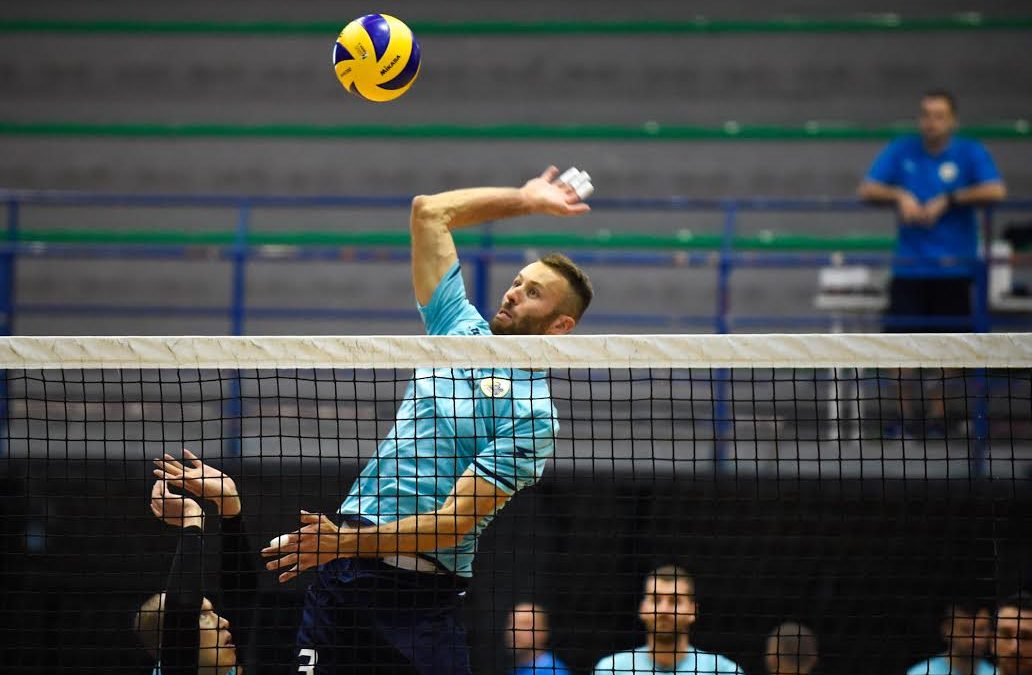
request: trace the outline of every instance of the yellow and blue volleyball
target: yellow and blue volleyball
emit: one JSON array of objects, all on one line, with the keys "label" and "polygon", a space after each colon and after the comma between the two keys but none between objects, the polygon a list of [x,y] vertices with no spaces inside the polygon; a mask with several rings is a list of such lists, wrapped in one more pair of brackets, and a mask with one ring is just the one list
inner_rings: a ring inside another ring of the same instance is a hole
[{"label": "yellow and blue volleyball", "polygon": [[384,102],[398,98],[409,89],[419,74],[420,66],[420,49],[417,41],[408,26],[395,17],[384,14],[369,14],[353,21],[343,28],[334,45],[332,61],[338,80],[350,93],[371,101]]}]

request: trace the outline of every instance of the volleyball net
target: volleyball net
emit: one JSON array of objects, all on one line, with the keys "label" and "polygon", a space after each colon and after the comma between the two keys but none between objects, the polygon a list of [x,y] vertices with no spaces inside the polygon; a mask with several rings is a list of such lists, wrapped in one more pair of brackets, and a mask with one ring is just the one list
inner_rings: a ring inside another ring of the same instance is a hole
[{"label": "volleyball net", "polygon": [[[439,507],[458,474],[471,467],[506,492],[523,486],[479,538],[463,612],[475,673],[506,673],[529,649],[512,629],[512,607],[529,601],[548,613],[547,634],[535,637],[578,673],[590,673],[602,657],[644,644],[640,614],[644,576],[661,565],[678,564],[692,575],[698,608],[689,636],[696,648],[726,655],[748,672],[761,672],[769,632],[785,620],[805,624],[817,635],[823,673],[895,672],[942,650],[942,613],[953,604],[991,610],[998,598],[1029,586],[1032,459],[1032,335],[1021,334],[949,335],[804,335],[480,337],[5,338],[0,341],[2,448],[0,452],[0,655],[6,672],[149,672],[155,661],[140,645],[129,624],[140,603],[163,587],[182,531],[161,523],[149,509],[155,457],[189,450],[237,481],[254,557],[268,539],[298,528],[298,510],[335,514],[386,437],[395,438],[395,482],[429,481]],[[250,672],[294,672],[302,598],[313,572],[284,584],[262,569],[255,587],[220,587],[218,544],[206,538],[205,589],[215,608],[242,594],[250,596],[246,653]],[[515,420],[527,391],[555,406],[554,440],[532,429],[529,445]],[[405,405],[436,405],[438,438],[405,438]],[[406,475],[402,447],[433,455],[433,475]],[[465,572],[462,560],[430,553],[447,570]]]}]

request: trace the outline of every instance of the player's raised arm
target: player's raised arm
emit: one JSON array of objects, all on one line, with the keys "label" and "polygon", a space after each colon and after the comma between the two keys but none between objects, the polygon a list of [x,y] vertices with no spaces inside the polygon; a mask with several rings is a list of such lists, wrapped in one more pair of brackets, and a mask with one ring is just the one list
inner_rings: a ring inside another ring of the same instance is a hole
[{"label": "player's raised arm", "polygon": [[591,210],[582,200],[591,193],[590,177],[584,172],[565,172],[561,178],[557,168],[552,166],[520,188],[471,188],[415,197],[412,204],[410,225],[412,241],[412,280],[417,301],[422,305],[427,304],[440,281],[457,259],[456,249],[451,233],[453,229],[477,225],[489,221],[531,214],[547,214],[559,216],[573,216],[583,214]]}]

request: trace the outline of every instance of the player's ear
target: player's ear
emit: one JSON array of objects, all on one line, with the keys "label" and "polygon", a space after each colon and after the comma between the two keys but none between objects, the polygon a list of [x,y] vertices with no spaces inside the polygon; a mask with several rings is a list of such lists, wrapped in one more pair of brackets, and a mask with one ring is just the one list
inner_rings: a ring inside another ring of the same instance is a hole
[{"label": "player's ear", "polygon": [[560,314],[550,324],[546,332],[547,335],[563,335],[572,331],[576,325],[576,320],[571,316],[564,314]]}]

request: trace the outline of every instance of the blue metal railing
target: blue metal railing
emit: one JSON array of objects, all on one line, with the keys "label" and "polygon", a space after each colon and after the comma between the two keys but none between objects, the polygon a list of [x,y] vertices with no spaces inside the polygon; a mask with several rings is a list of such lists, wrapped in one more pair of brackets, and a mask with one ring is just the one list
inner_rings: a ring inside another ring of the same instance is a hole
[{"label": "blue metal railing", "polygon": [[[408,208],[410,197],[232,195],[224,194],[172,195],[0,190],[0,199],[6,203],[6,236],[0,242],[0,332],[11,334],[18,314],[153,314],[157,312],[180,316],[226,316],[231,334],[245,334],[248,318],[410,319],[411,313],[385,309],[354,309],[249,307],[246,295],[247,268],[251,262],[265,260],[340,260],[340,247],[320,244],[286,247],[249,246],[252,212],[259,208]],[[58,257],[188,259],[196,256],[197,247],[161,244],[84,244],[27,242],[19,240],[21,210],[26,206],[128,207],[205,207],[236,209],[235,237],[231,244],[207,247],[218,259],[232,263],[231,300],[226,308],[53,303],[22,303],[17,300],[15,269],[19,256]],[[712,199],[673,197],[659,198],[594,199],[591,206],[597,211],[628,211],[715,212],[724,214],[719,251],[692,251],[690,241],[676,251],[579,250],[572,255],[581,264],[641,267],[716,267],[715,309],[711,315],[672,315],[652,313],[590,313],[590,321],[676,328],[710,326],[715,333],[728,333],[737,328],[754,329],[775,325],[829,327],[832,318],[813,316],[732,316],[731,280],[735,270],[752,267],[815,267],[836,264],[884,267],[892,264],[891,254],[814,252],[745,252],[735,249],[739,213],[753,212],[841,213],[868,210],[873,207],[853,199],[809,198],[774,198]],[[484,314],[491,304],[490,276],[493,263],[521,264],[525,259],[524,251],[496,247],[490,223],[482,229],[477,247],[462,249],[463,258],[472,262],[471,300]],[[989,249],[975,263],[976,298],[971,319],[956,318],[957,327],[973,324],[978,331],[989,331],[994,323],[988,301]],[[348,260],[403,263],[410,259],[407,250],[349,247]],[[1032,211],[1032,200],[1012,200],[983,211],[985,245],[992,237],[992,211]],[[904,318],[907,325],[917,328],[931,319]]]}]

